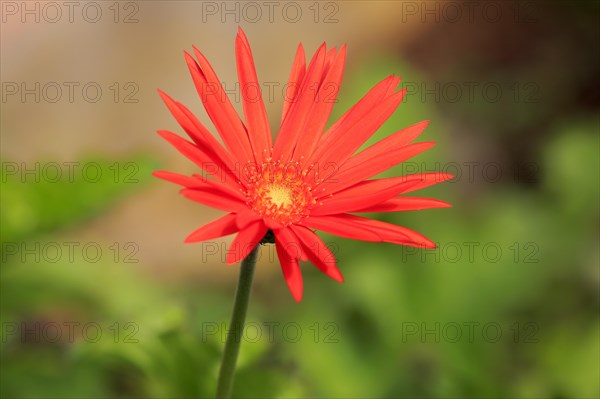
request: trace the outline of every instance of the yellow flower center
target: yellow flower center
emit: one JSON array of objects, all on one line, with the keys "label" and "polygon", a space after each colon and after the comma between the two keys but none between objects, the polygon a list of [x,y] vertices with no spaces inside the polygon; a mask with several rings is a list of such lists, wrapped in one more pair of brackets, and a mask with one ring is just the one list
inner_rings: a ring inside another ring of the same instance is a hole
[{"label": "yellow flower center", "polygon": [[305,180],[306,172],[300,170],[296,163],[285,165],[278,163],[266,163],[248,173],[247,205],[261,216],[270,218],[285,226],[297,222],[308,215],[308,209],[316,203],[311,191],[311,185]]},{"label": "yellow flower center", "polygon": [[270,199],[271,203],[279,207],[288,207],[292,205],[292,202],[290,190],[284,185],[274,184],[266,187],[266,196]]}]

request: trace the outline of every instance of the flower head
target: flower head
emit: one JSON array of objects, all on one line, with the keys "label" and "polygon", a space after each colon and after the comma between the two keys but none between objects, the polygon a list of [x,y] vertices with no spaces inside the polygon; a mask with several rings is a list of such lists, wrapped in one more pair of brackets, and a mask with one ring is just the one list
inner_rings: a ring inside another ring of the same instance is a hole
[{"label": "flower head", "polygon": [[236,113],[217,76],[203,54],[194,47],[195,58],[186,51],[185,58],[200,98],[223,143],[219,142],[187,108],[159,90],[166,105],[190,138],[191,142],[167,131],[159,131],[160,135],[205,172],[191,177],[164,171],[154,172],[155,176],[183,186],[181,193],[189,199],[228,212],[223,216],[197,229],[186,238],[186,242],[199,242],[237,233],[226,258],[228,265],[240,261],[257,245],[273,236],[285,279],[295,299],[300,301],[303,288],[299,260],[309,261],[334,280],[343,281],[333,254],[313,230],[320,230],[346,238],[430,248],[436,245],[421,234],[403,227],[355,215],[352,213],[391,212],[444,207],[450,205],[439,200],[402,195],[448,179],[453,176],[442,173],[430,173],[378,179],[372,177],[434,146],[431,142],[412,143],[427,126],[428,121],[418,123],[397,132],[366,149],[356,152],[393,113],[403,99],[406,90],[397,91],[400,79],[392,75],[382,80],[330,127],[324,130],[342,80],[347,47],[327,49],[324,43],[320,46],[307,66],[302,45],[298,47],[285,94],[281,124],[274,143],[261,93],[249,44],[241,28],[236,39],[236,58],[245,122]]}]

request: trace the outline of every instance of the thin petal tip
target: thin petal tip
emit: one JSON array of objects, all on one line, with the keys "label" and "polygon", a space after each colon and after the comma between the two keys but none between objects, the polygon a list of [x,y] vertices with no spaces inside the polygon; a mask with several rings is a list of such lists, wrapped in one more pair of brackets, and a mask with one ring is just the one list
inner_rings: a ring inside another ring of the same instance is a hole
[{"label": "thin petal tip", "polygon": [[226,264],[230,266],[238,262],[235,252],[229,252],[226,257]]},{"label": "thin petal tip", "polygon": [[162,170],[158,170],[153,172],[152,171],[151,175],[158,178],[163,179],[165,175],[169,174],[170,172]]},{"label": "thin petal tip", "polygon": [[185,243],[187,244],[196,242],[193,237],[193,234],[188,235],[184,240],[184,244]]},{"label": "thin petal tip", "polygon": [[301,302],[303,294],[302,289],[298,290],[295,290],[291,291],[293,297],[296,302]]},{"label": "thin petal tip", "polygon": [[336,269],[335,273],[330,274],[329,276],[334,280],[340,283],[344,283],[344,278],[340,271]]},{"label": "thin petal tip", "polygon": [[244,31],[241,26],[238,26],[237,38],[243,40],[244,42],[248,42],[247,37]]},{"label": "thin petal tip", "polygon": [[429,240],[422,244],[421,244],[424,249],[437,249],[438,247],[438,245],[436,243]]}]

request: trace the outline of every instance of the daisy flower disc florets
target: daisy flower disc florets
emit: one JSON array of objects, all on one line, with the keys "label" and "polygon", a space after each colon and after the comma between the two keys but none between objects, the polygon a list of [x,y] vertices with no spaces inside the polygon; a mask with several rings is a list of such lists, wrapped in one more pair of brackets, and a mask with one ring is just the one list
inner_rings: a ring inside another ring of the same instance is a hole
[{"label": "daisy flower disc florets", "polygon": [[246,194],[248,206],[259,216],[271,219],[285,226],[296,223],[309,215],[309,208],[316,203],[312,193],[312,188],[306,180],[307,173],[299,169],[299,163],[293,164],[276,163],[264,163],[261,168],[256,170],[249,176]]}]

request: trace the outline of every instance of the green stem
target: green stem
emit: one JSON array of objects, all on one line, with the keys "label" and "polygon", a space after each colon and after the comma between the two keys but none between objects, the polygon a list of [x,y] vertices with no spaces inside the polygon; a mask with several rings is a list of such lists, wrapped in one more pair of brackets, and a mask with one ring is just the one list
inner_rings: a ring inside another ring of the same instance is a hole
[{"label": "green stem", "polygon": [[259,243],[242,262],[235,298],[234,306],[228,333],[225,345],[223,357],[219,374],[216,395],[217,399],[225,399],[231,397],[231,393],[237,359],[240,347],[249,300],[255,267],[256,263]]}]

